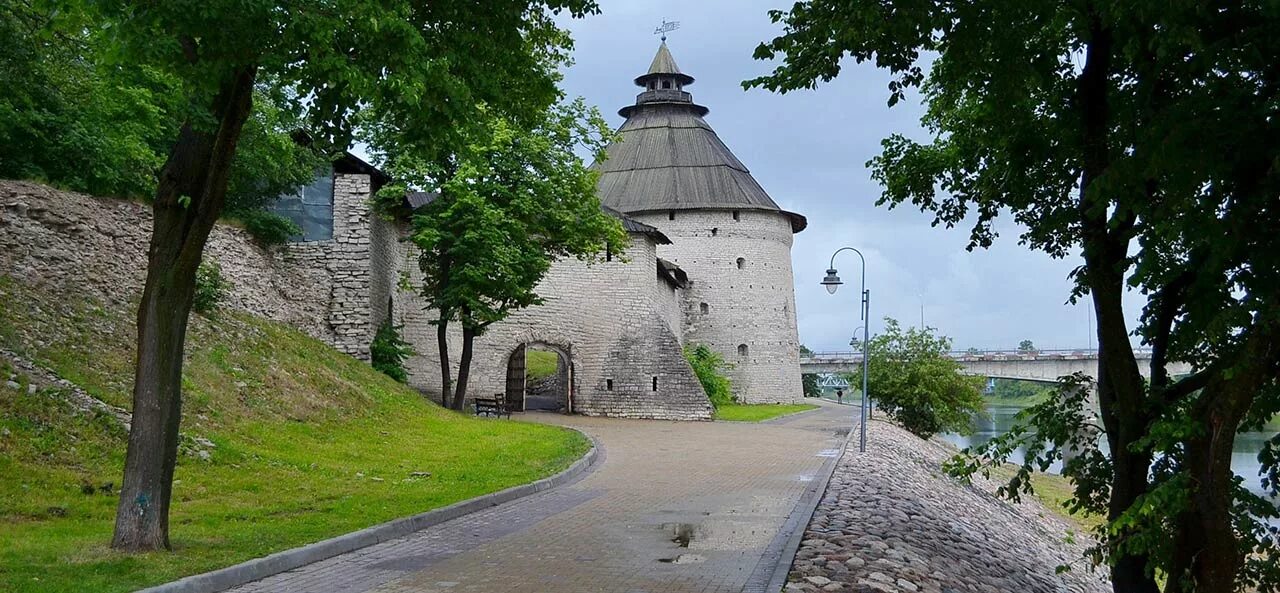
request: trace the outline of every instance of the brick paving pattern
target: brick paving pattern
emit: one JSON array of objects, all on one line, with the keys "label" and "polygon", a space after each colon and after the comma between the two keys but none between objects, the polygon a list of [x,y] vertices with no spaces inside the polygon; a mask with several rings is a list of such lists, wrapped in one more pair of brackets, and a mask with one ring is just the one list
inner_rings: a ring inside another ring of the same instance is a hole
[{"label": "brick paving pattern", "polygon": [[603,447],[603,458],[589,474],[571,484],[492,508],[412,534],[233,589],[235,593],[359,593],[589,592],[594,593],[741,592],[805,489],[818,475],[832,448],[838,446],[849,424],[848,409],[826,404],[820,409],[768,424],[664,422],[527,414],[525,420],[573,426],[595,437]]}]

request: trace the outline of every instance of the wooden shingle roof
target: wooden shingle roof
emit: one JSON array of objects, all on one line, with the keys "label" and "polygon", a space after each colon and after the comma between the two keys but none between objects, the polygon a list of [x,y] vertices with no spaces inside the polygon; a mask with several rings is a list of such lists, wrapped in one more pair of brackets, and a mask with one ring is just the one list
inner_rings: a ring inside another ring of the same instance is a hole
[{"label": "wooden shingle roof", "polygon": [[705,209],[736,209],[777,211],[789,217],[794,233],[802,230],[807,224],[803,216],[782,211],[703,118],[708,109],[693,103],[690,93],[681,90],[692,78],[680,72],[664,42],[654,59],[649,72],[636,80],[643,87],[652,82],[671,82],[670,88],[650,89],[638,94],[636,104],[619,111],[627,120],[618,130],[620,139],[607,147],[607,159],[592,165],[599,172],[598,189],[601,204],[625,213],[672,210]]}]

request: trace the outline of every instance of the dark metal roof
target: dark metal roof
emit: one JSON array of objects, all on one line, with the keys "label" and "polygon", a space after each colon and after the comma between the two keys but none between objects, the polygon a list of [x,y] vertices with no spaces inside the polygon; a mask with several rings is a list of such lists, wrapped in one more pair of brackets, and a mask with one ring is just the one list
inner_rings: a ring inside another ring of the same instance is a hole
[{"label": "dark metal roof", "polygon": [[[332,163],[335,173],[348,174],[365,174],[371,177],[371,191],[375,193],[383,186],[391,181],[390,177],[384,172],[349,152],[344,150],[340,155],[333,158]],[[289,133],[291,137],[296,143],[306,147],[314,147],[315,142],[312,136],[304,130],[296,129]]]},{"label": "dark metal roof", "polygon": [[371,179],[371,192],[375,193],[384,185],[390,182],[390,177],[384,172],[349,152],[345,152],[333,162],[335,172],[349,174],[368,174]]},{"label": "dark metal roof", "polygon": [[656,244],[672,244],[672,242],[668,237],[655,227],[636,220],[612,208],[606,206],[602,206],[602,210],[606,213],[620,220],[625,231],[629,233],[637,233],[644,234],[652,238]]},{"label": "dark metal roof", "polygon": [[675,288],[686,288],[688,284],[688,278],[687,273],[674,263],[661,258],[657,258],[657,270],[659,278],[664,279]]},{"label": "dark metal roof", "polygon": [[[789,217],[794,233],[803,230],[808,223],[801,215],[782,211],[703,118],[707,109],[693,103],[691,95],[680,88],[645,91],[638,95],[636,104],[619,111],[627,120],[619,129],[620,139],[607,148],[607,160],[592,165],[600,174],[598,189],[601,203],[624,213],[671,210],[706,209],[739,209],[777,211]],[[664,42],[659,49],[649,73],[639,78],[670,76],[678,71]],[[652,72],[655,68],[674,72]]]},{"label": "dark metal roof", "polygon": [[409,191],[405,196],[405,202],[412,211],[434,202],[440,196],[439,192]]}]

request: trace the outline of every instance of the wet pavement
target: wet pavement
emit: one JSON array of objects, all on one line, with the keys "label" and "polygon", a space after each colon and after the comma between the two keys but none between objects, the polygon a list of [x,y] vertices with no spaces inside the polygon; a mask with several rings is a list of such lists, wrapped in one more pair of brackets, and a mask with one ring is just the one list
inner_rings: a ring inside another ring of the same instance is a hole
[{"label": "wet pavement", "polygon": [[757,588],[770,577],[788,533],[780,533],[803,493],[819,480],[832,451],[838,449],[849,426],[849,408],[827,404],[816,410],[762,424],[625,420],[527,413],[516,420],[566,425],[591,435],[602,446],[602,459],[582,478],[552,490],[487,509],[419,532],[232,589],[236,593],[281,592],[311,593],[408,592],[590,592],[594,593],[735,592]]}]

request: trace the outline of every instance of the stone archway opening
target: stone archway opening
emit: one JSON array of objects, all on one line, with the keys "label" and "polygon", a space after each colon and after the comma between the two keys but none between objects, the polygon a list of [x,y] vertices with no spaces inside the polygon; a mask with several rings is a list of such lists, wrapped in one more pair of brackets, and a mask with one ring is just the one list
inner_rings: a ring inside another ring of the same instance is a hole
[{"label": "stone archway opening", "polygon": [[573,365],[567,349],[540,342],[531,342],[517,347],[510,356],[508,361],[506,394],[508,403],[514,411],[545,411],[561,413],[573,413]]}]

